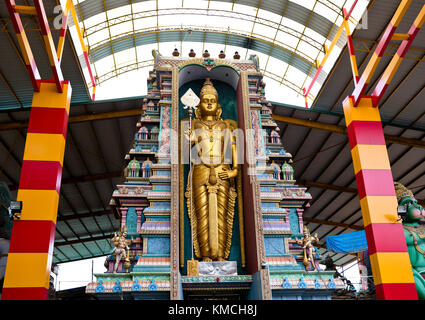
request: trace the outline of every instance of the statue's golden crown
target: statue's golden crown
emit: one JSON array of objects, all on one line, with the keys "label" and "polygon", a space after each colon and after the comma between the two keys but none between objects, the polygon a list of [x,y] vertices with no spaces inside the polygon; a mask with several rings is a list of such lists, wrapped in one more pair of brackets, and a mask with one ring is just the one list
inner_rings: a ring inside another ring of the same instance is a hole
[{"label": "statue's golden crown", "polygon": [[409,197],[413,198],[414,196],[411,190],[407,189],[405,186],[398,182],[394,182],[394,185],[397,199],[398,203],[402,198]]},{"label": "statue's golden crown", "polygon": [[205,81],[201,90],[200,95],[202,96],[206,94],[213,94],[216,96],[218,96],[218,94],[211,81],[209,77],[207,77]]}]

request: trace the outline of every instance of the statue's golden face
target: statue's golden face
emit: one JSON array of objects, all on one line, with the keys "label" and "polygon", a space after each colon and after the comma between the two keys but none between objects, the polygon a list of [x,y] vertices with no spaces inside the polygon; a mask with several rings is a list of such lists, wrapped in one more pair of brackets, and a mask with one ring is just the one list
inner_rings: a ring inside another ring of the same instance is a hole
[{"label": "statue's golden face", "polygon": [[214,94],[211,94],[207,93],[201,97],[201,101],[199,107],[202,115],[207,116],[209,115],[212,116],[216,115],[218,107],[217,98]]}]

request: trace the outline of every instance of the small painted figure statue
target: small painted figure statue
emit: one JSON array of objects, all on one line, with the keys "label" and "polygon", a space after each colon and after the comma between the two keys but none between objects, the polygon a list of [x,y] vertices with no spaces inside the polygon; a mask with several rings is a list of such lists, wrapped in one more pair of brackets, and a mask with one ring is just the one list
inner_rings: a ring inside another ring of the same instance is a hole
[{"label": "small painted figure statue", "polygon": [[315,242],[319,242],[319,240],[316,232],[312,237],[307,227],[305,225],[303,231],[304,237],[300,240],[296,240],[297,244],[303,247],[304,256],[303,263],[307,272],[308,265],[312,264],[313,270],[317,270],[316,269],[314,258],[314,250],[313,243]]},{"label": "small painted figure statue", "polygon": [[114,273],[116,273],[120,262],[122,260],[124,260],[124,265],[128,273],[129,263],[130,259],[129,258],[129,246],[132,242],[132,240],[126,240],[127,233],[127,229],[125,225],[122,230],[118,236],[115,232],[114,236],[111,240],[115,248],[112,254],[115,258]]},{"label": "small painted figure statue", "polygon": [[425,300],[425,210],[419,205],[412,192],[398,182],[394,182],[398,203],[398,212],[401,217],[408,251],[417,292],[419,300]]}]

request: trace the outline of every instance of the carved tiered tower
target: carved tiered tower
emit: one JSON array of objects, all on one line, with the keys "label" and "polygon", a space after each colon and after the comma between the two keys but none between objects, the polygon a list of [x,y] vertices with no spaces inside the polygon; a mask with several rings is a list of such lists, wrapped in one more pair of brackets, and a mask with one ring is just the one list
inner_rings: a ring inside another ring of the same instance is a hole
[{"label": "carved tiered tower", "polygon": [[[113,193],[110,205],[121,220],[121,229],[126,228],[129,251],[126,263],[124,258],[120,263],[117,273],[113,273],[113,267],[116,256],[111,252],[106,261],[107,273],[96,274],[97,280],[87,286],[87,292],[96,294],[100,298],[131,297],[137,299],[180,299],[230,297],[244,299],[296,299],[301,298],[328,299],[333,289],[344,287],[342,282],[333,278],[333,271],[313,271],[311,266],[306,270],[303,264],[303,250],[295,240],[303,237],[303,213],[311,197],[304,187],[296,185],[291,160],[292,156],[283,148],[279,128],[271,116],[271,105],[265,97],[265,86],[256,56],[251,56],[249,60],[181,57],[176,54],[167,58],[154,51],[155,65],[148,78],[148,93],[141,105],[141,117],[137,124],[133,147],[126,156],[128,164],[124,171],[125,180]],[[240,149],[238,176],[234,180],[236,196],[229,258],[225,258],[238,267],[233,274],[188,275],[187,262],[192,258],[191,227],[185,193],[189,171],[189,164],[182,162],[184,150],[180,125],[187,120],[188,115],[180,99],[190,87],[198,96],[206,78],[210,78],[217,92],[223,118],[234,122],[241,133],[235,143]],[[316,250],[317,261],[321,258]]]}]

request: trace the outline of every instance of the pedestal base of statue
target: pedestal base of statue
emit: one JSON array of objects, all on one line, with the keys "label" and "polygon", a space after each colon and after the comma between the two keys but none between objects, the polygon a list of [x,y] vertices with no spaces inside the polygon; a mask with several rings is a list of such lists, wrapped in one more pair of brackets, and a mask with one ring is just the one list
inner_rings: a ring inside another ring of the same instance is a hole
[{"label": "pedestal base of statue", "polygon": [[212,261],[210,262],[199,262],[199,266],[198,268],[199,272],[199,276],[212,276],[233,275],[237,275],[237,265],[236,261]]}]

